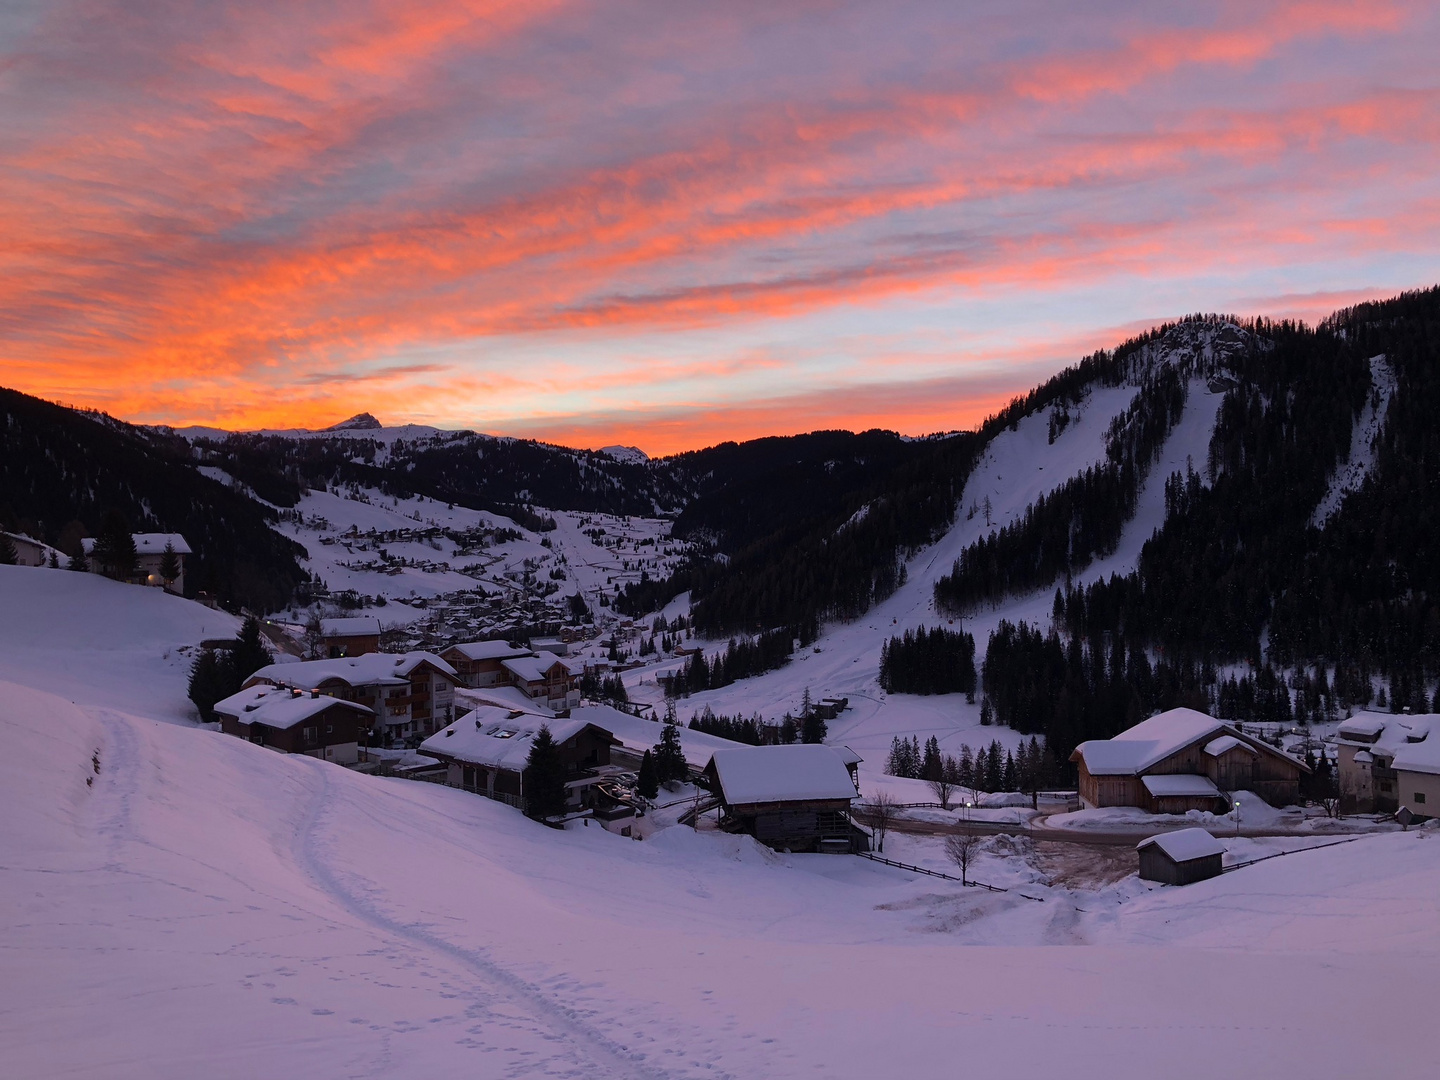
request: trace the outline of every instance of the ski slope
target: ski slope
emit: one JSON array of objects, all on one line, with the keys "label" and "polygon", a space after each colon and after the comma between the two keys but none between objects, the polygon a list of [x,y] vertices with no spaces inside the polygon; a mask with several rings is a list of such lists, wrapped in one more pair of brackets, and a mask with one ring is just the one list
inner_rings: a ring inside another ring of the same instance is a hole
[{"label": "ski slope", "polygon": [[[8,667],[0,684],[0,944],[0,1052],[8,1076],[121,1078],[426,1076],[656,1078],[938,1075],[957,1066],[980,1075],[1110,1077],[1140,1061],[1164,1060],[1167,1077],[1213,1077],[1218,1032],[1231,1075],[1429,1076],[1428,995],[1439,954],[1440,831],[1414,830],[1274,860],[1185,889],[1148,889],[1132,877],[1094,892],[1048,886],[1025,857],[1024,842],[995,837],[972,870],[978,878],[1023,889],[998,895],[841,856],[781,856],[725,834],[670,828],[641,843],[582,826],[550,831],[500,804],[439,786],[371,777],[167,720],[179,710],[184,673],[139,660],[212,614],[184,601],[161,608],[156,591],[126,586],[76,592],[61,571],[0,574],[7,646],[16,623],[43,626],[25,664]],[[106,648],[107,628],[132,631],[134,671],[114,668],[114,704],[72,692],[77,675]],[[919,865],[944,866],[937,838],[892,834],[886,854]]]},{"label": "ski slope", "polygon": [[[958,753],[963,744],[973,749],[995,740],[1012,749],[1022,737],[1007,728],[980,726],[978,704],[967,703],[962,695],[923,696],[886,694],[877,683],[882,641],[913,627],[960,623],[936,614],[932,589],[967,546],[1018,519],[1035,500],[1105,459],[1105,429],[1135,399],[1134,385],[1094,388],[1052,445],[1048,439],[1048,414],[1042,410],[995,437],[967,481],[956,523],[942,539],[907,562],[907,583],[856,622],[829,626],[813,648],[800,651],[786,668],[678,702],[682,720],[708,707],[725,715],[760,713],[768,719],[798,710],[806,687],[814,697],[848,697],[851,707],[829,724],[828,741],[846,744],[867,758],[864,770],[879,774],[894,737],[936,738],[945,752]],[[1164,522],[1164,481],[1190,464],[1203,474],[1210,439],[1224,394],[1209,390],[1203,377],[1191,379],[1185,411],[1173,429],[1139,493],[1135,514],[1126,526],[1115,551],[1074,576],[1078,583],[1133,570],[1143,545]],[[978,667],[990,635],[1002,619],[1049,625],[1055,587],[1049,586],[978,613],[961,624],[976,637]],[[630,676],[632,698],[659,702],[661,694],[651,669]],[[990,498],[991,522],[969,511]]]}]

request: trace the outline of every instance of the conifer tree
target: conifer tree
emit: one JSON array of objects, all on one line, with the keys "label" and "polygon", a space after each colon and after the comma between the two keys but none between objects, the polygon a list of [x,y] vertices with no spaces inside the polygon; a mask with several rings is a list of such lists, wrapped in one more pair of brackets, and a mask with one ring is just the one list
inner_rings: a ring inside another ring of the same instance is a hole
[{"label": "conifer tree", "polygon": [[653,749],[655,771],[659,783],[668,783],[672,781],[683,781],[688,778],[689,770],[685,760],[677,726],[667,721],[662,728],[660,740]]},{"label": "conifer tree", "polygon": [[653,755],[650,750],[646,750],[643,755],[638,774],[636,789],[639,795],[647,799],[653,799],[658,796],[659,782]]},{"label": "conifer tree", "polygon": [[827,723],[819,714],[812,709],[809,714],[803,720],[801,726],[801,740],[805,743],[818,744],[824,742],[827,734]]},{"label": "conifer tree", "polygon": [[224,657],[209,649],[201,651],[192,664],[188,687],[188,695],[199,711],[202,721],[209,723],[215,721],[214,705],[238,690],[228,658]]},{"label": "conifer tree", "polygon": [[82,546],[77,548],[75,554],[70,557],[66,567],[70,570],[82,572],[89,572],[90,568],[89,560]]},{"label": "conifer tree", "polygon": [[92,555],[103,573],[116,580],[127,581],[136,574],[137,556],[134,541],[124,517],[118,510],[112,510],[107,514],[96,540]]},{"label": "conifer tree", "polygon": [[565,785],[563,767],[558,748],[547,725],[542,725],[531,746],[522,778],[527,815],[538,820],[563,814],[565,807]]},{"label": "conifer tree", "polygon": [[258,621],[254,616],[249,616],[244,622],[232,651],[231,660],[236,681],[241,684],[258,670],[272,662],[272,655],[262,637]]},{"label": "conifer tree", "polygon": [[53,569],[59,568],[59,560],[57,552],[52,549],[49,554],[46,566]]},{"label": "conifer tree", "polygon": [[12,538],[7,534],[0,531],[0,565],[15,565],[18,561],[18,552]]},{"label": "conifer tree", "polygon": [[172,543],[168,539],[160,561],[159,573],[167,588],[172,585],[179,578],[181,571],[179,557]]}]

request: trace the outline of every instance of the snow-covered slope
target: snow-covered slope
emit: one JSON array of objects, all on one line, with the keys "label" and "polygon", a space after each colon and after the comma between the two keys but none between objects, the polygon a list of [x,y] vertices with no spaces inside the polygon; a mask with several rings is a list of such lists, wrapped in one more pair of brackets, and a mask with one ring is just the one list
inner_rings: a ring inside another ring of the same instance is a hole
[{"label": "snow-covered slope", "polygon": [[1323,526],[1337,511],[1347,494],[1359,488],[1375,463],[1378,438],[1396,387],[1393,370],[1383,354],[1370,359],[1372,392],[1352,429],[1350,446],[1346,460],[1340,464],[1331,480],[1326,493],[1312,515],[1312,524]]},{"label": "snow-covered slope", "polygon": [[[829,626],[813,649],[803,650],[786,668],[681,702],[683,719],[709,705],[716,713],[774,716],[797,709],[807,686],[815,697],[848,697],[851,707],[829,725],[829,740],[846,743],[867,757],[865,769],[879,773],[893,737],[937,738],[943,750],[956,754],[963,743],[975,748],[995,740],[1013,748],[1020,738],[1009,729],[979,726],[979,707],[958,695],[929,697],[884,694],[877,682],[880,648],[885,639],[916,626],[960,623],[937,615],[933,597],[934,583],[950,571],[957,557],[971,544],[1018,519],[1035,500],[1105,459],[1107,427],[1136,398],[1138,381],[1162,365],[1174,366],[1188,381],[1187,406],[1149,472],[1116,550],[1077,575],[1078,582],[1133,570],[1144,542],[1163,524],[1165,479],[1190,467],[1203,474],[1224,389],[1227,358],[1245,345],[1245,335],[1237,326],[1182,324],[1132,357],[1128,379],[1119,386],[1093,386],[1080,403],[1068,406],[1069,424],[1051,440],[1049,410],[1040,410],[994,437],[966,482],[955,525],[937,542],[907,562],[907,584],[856,622]],[[1049,623],[1054,588],[1049,586],[974,615],[962,623],[976,638],[979,663],[991,633],[1000,620]],[[647,672],[634,677],[633,697],[659,701],[660,691]]]},{"label": "snow-covered slope", "polygon": [[193,721],[196,713],[184,694],[191,658],[180,650],[207,640],[236,636],[241,621],[228,614],[156,589],[121,584],[95,574],[0,565],[0,678],[58,693],[83,704],[146,709],[149,715],[173,721]]},{"label": "snow-covered slope", "polygon": [[[1119,1063],[1165,1059],[1167,1077],[1213,1077],[1217,1032],[1223,1033],[1228,1071],[1244,1076],[1281,1075],[1428,1075],[1428,992],[1440,951],[1433,898],[1440,893],[1440,836],[1430,831],[1383,836],[1262,864],[1188,889],[1148,892],[1132,878],[1096,893],[1045,887],[1014,846],[991,846],[971,871],[1001,885],[1028,881],[1023,893],[991,894],[841,856],[778,856],[734,837],[673,827],[640,844],[590,826],[552,831],[495,802],[439,786],[364,776],[315,759],[288,757],[219,733],[155,721],[183,690],[183,679],[139,664],[115,683],[121,706],[71,701],[76,673],[102,652],[101,625],[138,632],[155,649],[188,626],[189,608],[176,620],[157,613],[150,591],[122,586],[86,597],[51,572],[46,584],[72,597],[65,605],[12,573],[0,577],[7,621],[50,620],[23,671],[31,686],[0,682],[0,942],[0,1049],[8,1075],[31,1077],[484,1076],[647,1078],[937,1075],[962,1059],[978,1075],[1113,1077]],[[888,852],[909,862],[944,865],[937,838],[892,836]]]}]

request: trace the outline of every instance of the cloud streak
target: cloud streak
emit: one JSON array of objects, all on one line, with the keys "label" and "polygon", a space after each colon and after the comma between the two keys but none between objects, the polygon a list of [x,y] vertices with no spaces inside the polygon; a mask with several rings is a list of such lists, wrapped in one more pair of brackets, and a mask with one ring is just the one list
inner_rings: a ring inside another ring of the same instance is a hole
[{"label": "cloud streak", "polygon": [[[1433,279],[1440,221],[1432,186],[1440,152],[1439,19],[1425,4],[1312,2],[1197,5],[1175,15],[1115,2],[1092,10],[901,3],[880,16],[867,4],[689,10],[647,3],[216,3],[201,8],[97,1],[40,7],[0,62],[0,90],[23,105],[0,118],[0,368],[5,384],[150,420],[314,424],[353,410],[453,422],[479,414],[516,431],[559,413],[645,446],[719,430],[704,409],[750,430],[798,394],[828,422],[870,426],[848,401],[875,400],[877,372],[901,384],[875,421],[907,430],[942,428],[915,378],[829,326],[839,320],[890,337],[982,309],[987,319],[1049,324],[1052,345],[1149,313],[1212,307],[1228,299],[1420,284]],[[957,325],[946,376],[988,401],[974,370],[1021,388],[1033,335],[997,360],[986,335]],[[1076,297],[1120,297],[1085,316]],[[941,394],[956,417],[977,415],[964,401]],[[677,386],[695,403],[676,411]]]}]

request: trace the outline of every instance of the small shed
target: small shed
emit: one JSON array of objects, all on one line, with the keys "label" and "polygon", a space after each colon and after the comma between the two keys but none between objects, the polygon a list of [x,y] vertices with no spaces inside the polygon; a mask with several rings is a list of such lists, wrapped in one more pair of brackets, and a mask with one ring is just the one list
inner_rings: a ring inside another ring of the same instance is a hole
[{"label": "small shed", "polygon": [[844,759],[835,749],[821,744],[795,744],[789,745],[742,747],[715,751],[703,772],[701,782],[710,788],[721,804],[721,827],[734,832],[745,832],[777,850],[839,852],[865,849],[865,836],[849,819],[850,804],[858,793]]},{"label": "small shed", "polygon": [[1196,827],[1158,834],[1145,839],[1137,846],[1140,878],[1172,885],[1183,885],[1217,876],[1222,872],[1223,845],[1205,829]]}]

